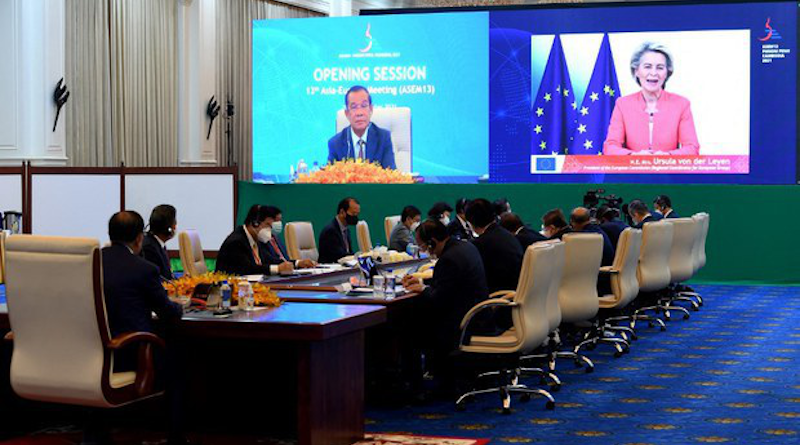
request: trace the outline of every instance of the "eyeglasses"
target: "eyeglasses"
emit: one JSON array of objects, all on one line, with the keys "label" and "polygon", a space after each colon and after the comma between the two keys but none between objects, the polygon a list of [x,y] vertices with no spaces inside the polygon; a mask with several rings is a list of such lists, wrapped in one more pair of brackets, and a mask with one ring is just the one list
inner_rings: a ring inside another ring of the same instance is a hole
[{"label": "eyeglasses", "polygon": [[359,104],[354,102],[349,104],[348,108],[353,111],[364,108],[369,108],[371,105],[367,99]]}]

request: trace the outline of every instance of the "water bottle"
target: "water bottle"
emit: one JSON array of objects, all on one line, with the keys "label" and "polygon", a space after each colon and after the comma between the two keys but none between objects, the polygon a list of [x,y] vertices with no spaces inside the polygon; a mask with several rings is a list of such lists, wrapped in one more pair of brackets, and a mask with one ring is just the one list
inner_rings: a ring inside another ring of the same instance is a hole
[{"label": "water bottle", "polygon": [[253,297],[252,288],[249,282],[243,280],[238,283],[238,297],[239,309],[246,311],[252,310],[254,302]]},{"label": "water bottle", "polygon": [[220,289],[221,291],[221,305],[222,309],[230,309],[231,303],[231,299],[232,293],[231,288],[227,281],[223,281]]},{"label": "water bottle", "polygon": [[386,274],[384,279],[385,287],[384,294],[384,298],[388,300],[395,298],[396,279],[391,269],[389,269]]},{"label": "water bottle", "polygon": [[300,159],[297,166],[297,174],[307,174],[308,172],[308,166],[304,159]]}]

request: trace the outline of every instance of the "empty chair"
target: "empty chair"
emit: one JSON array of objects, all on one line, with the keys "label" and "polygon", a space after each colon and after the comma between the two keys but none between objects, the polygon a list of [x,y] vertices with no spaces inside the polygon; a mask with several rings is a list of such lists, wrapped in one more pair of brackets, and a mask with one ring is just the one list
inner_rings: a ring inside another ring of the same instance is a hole
[{"label": "empty chair", "polygon": [[[153,389],[154,375],[152,345],[163,347],[163,341],[153,334],[145,332],[131,332],[112,338],[109,330],[103,293],[101,253],[97,239],[16,235],[8,240],[6,284],[9,320],[12,331],[13,345],[10,373],[11,386],[20,397],[38,401],[109,409],[160,394]],[[122,348],[137,345],[139,349],[137,370],[128,372],[113,372],[114,353]]]},{"label": "empty chair", "polygon": [[393,229],[401,220],[401,215],[394,215],[392,216],[388,216],[384,218],[384,226],[386,237],[386,245],[389,246],[390,244],[391,233]]},{"label": "empty chair", "polygon": [[[542,243],[529,246],[525,254],[517,290],[501,298],[490,298],[474,306],[464,317],[461,324],[462,333],[460,347],[463,352],[487,356],[490,363],[500,369],[496,372],[481,374],[485,376],[491,374],[499,376],[500,381],[497,387],[475,389],[462,395],[456,402],[457,409],[463,408],[466,401],[479,394],[500,393],[504,413],[510,412],[510,394],[515,392],[527,395],[534,394],[542,396],[548,400],[547,407],[551,410],[555,405],[553,398],[547,391],[518,384],[516,373],[521,352],[531,350],[542,344],[547,338],[550,329],[546,311],[547,298],[551,279],[557,266],[553,261],[554,248],[551,244]],[[477,313],[497,307],[510,307],[513,326],[498,336],[467,335],[471,323]]]},{"label": "empty chair", "polygon": [[[635,299],[639,292],[639,283],[636,275],[642,240],[642,231],[638,229],[627,228],[620,234],[614,260],[611,266],[601,267],[600,272],[610,274],[611,294],[600,296],[599,305],[601,311],[620,311],[626,308]],[[637,338],[631,328],[613,326],[605,324],[604,330],[615,331],[621,331],[624,339],[627,332],[633,339]],[[630,315],[605,318],[605,323],[631,319]]]},{"label": "empty chair", "polygon": [[356,227],[358,247],[361,252],[371,251],[373,247],[370,234],[369,229],[367,222],[362,220],[357,223]]},{"label": "empty chair", "polygon": [[[693,274],[696,274],[705,264],[705,244],[708,231],[709,215],[706,213],[699,213],[692,216],[692,219],[696,222],[695,241],[692,248],[693,266]],[[704,305],[702,297],[699,293],[695,292],[686,286],[677,286],[678,296],[690,298],[700,306]]]},{"label": "empty chair", "polygon": [[671,302],[678,301],[685,301],[689,302],[694,310],[699,310],[699,303],[688,296],[680,295],[676,290],[677,285],[686,281],[692,277],[696,271],[695,264],[696,253],[697,253],[702,223],[701,219],[687,218],[676,218],[671,220],[673,227],[673,237],[669,262],[671,281],[673,285],[672,292],[669,298]]},{"label": "empty chair", "polygon": [[192,229],[188,229],[179,233],[179,249],[180,257],[184,273],[190,276],[197,276],[208,272],[200,239],[198,232]]},{"label": "empty chair", "polygon": [[314,232],[313,225],[309,222],[291,222],[286,225],[285,232],[285,239],[288,254],[291,260],[308,259],[315,261],[319,260],[319,253],[316,244],[316,237]]},{"label": "empty chair", "polygon": [[[654,294],[667,288],[671,280],[669,261],[673,233],[672,224],[666,220],[645,223],[642,229],[642,243],[637,270],[637,279],[639,283],[640,293],[644,292]],[[640,307],[635,313],[630,327],[635,328],[637,320],[647,319],[650,323],[654,322],[659,324],[662,330],[666,329],[663,321],[656,317],[642,317],[644,311],[651,310],[662,310],[663,306],[657,303],[653,305]]]}]

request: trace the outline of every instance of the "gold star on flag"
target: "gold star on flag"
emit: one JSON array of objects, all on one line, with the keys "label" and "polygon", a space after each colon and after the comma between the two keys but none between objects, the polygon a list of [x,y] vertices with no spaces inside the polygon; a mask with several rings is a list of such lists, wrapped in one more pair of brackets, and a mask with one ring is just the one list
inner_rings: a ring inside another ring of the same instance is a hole
[{"label": "gold star on flag", "polygon": [[590,95],[590,97],[592,102],[599,100],[599,96],[598,93],[594,92]]},{"label": "gold star on flag", "polygon": [[580,124],[578,128],[579,133],[584,133],[588,130],[586,130],[586,125],[584,124]]},{"label": "gold star on flag", "polygon": [[552,96],[551,95],[550,93],[546,93],[544,96],[544,100],[547,102],[549,102],[550,101]]},{"label": "gold star on flag", "polygon": [[605,85],[604,89],[604,93],[608,94],[611,89],[612,88],[608,85]]},{"label": "gold star on flag", "polygon": [[542,126],[540,125],[536,125],[534,129],[535,133],[540,134],[542,133]]},{"label": "gold star on flag", "polygon": [[608,95],[609,93],[609,96],[613,97],[615,94],[615,90],[611,89],[610,88]]},{"label": "gold star on flag", "polygon": [[572,107],[574,110],[577,109],[577,105],[576,101],[573,101],[571,105],[572,105]]},{"label": "gold star on flag", "polygon": [[587,139],[583,145],[587,150],[593,148],[593,141]]},{"label": "gold star on flag", "polygon": [[588,115],[589,111],[587,107],[582,107],[580,111],[581,115],[585,116]]},{"label": "gold star on flag", "polygon": [[539,145],[539,147],[542,149],[540,150],[545,150],[546,148],[546,141],[542,141]]},{"label": "gold star on flag", "polygon": [[563,92],[564,97],[570,96],[569,95],[569,90],[567,89],[566,88]]},{"label": "gold star on flag", "polygon": [[544,114],[544,110],[541,108],[537,108],[536,113],[538,117],[540,117]]}]

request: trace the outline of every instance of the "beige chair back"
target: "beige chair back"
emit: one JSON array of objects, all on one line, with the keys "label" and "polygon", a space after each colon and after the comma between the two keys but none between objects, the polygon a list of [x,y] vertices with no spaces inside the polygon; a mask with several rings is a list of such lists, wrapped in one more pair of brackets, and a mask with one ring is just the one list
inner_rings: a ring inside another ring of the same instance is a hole
[{"label": "beige chair back", "polygon": [[546,311],[548,319],[550,332],[554,331],[561,323],[562,317],[559,302],[559,288],[561,283],[566,253],[565,242],[558,240],[549,242],[554,247],[552,255],[554,268],[551,277],[546,306]]},{"label": "beige chair back", "polygon": [[692,218],[677,218],[669,220],[673,227],[673,234],[669,262],[670,274],[672,283],[678,283],[683,282],[692,277],[695,271],[695,259],[693,256],[693,252],[696,242],[698,231],[698,225],[703,223],[699,221],[696,221]]},{"label": "beige chair back", "polygon": [[292,260],[307,259],[317,261],[319,257],[313,226],[310,222],[291,222],[286,225],[285,236],[287,251]]},{"label": "beige chair back", "polygon": [[198,232],[192,229],[188,229],[179,233],[179,250],[182,266],[186,275],[193,276],[201,275],[208,272],[200,239]]},{"label": "beige chair back", "polygon": [[639,283],[640,291],[649,292],[661,290],[667,287],[671,281],[669,262],[673,233],[672,224],[666,220],[645,223],[642,230],[642,243],[637,272],[637,278]]},{"label": "beige chair back", "polygon": [[519,350],[528,351],[537,347],[545,341],[551,331],[547,314],[547,303],[551,281],[557,272],[558,266],[555,260],[555,245],[536,243],[527,248],[523,261],[520,278],[514,300],[519,305],[519,309],[511,312],[515,330],[519,333],[521,343]]},{"label": "beige chair back", "polygon": [[709,227],[710,219],[710,215],[707,213],[701,213],[703,220],[701,235],[701,239],[698,248],[698,264],[697,269],[704,267],[706,263],[706,244]]},{"label": "beige chair back", "polygon": [[5,249],[6,233],[0,229],[0,284],[4,283],[5,269]]},{"label": "beige chair back", "polygon": [[[408,107],[374,107],[371,121],[381,128],[391,132],[391,137],[395,159],[395,163],[398,170],[408,173],[412,172],[412,148],[411,125],[411,109]],[[339,132],[349,125],[343,109],[337,111],[336,124],[336,131]]]},{"label": "beige chair back", "polygon": [[107,394],[113,383],[121,379],[130,382],[133,372],[112,374],[113,355],[106,352],[105,345],[110,337],[102,288],[102,266],[98,240],[87,238],[69,238],[26,235],[16,235],[8,239],[7,254],[7,296],[9,321],[14,335],[10,374],[11,384],[15,392],[23,398],[39,401],[98,407],[114,407]]},{"label": "beige chair back", "polygon": [[579,321],[590,320],[596,316],[599,308],[597,289],[597,282],[599,270],[602,261],[603,239],[602,235],[594,233],[571,233],[563,236],[562,239],[565,244],[565,259],[562,278],[559,288],[558,296],[562,319],[562,323],[573,323]]},{"label": "beige chair back", "polygon": [[612,268],[618,272],[611,274],[610,281],[612,293],[611,297],[605,296],[600,301],[600,308],[623,308],[636,298],[639,292],[639,285],[637,277],[637,269],[640,253],[642,238],[642,230],[627,227],[621,234],[618,243]]},{"label": "beige chair back", "polygon": [[384,218],[384,226],[386,237],[386,245],[389,246],[390,244],[390,239],[391,233],[394,228],[401,220],[401,215],[394,215],[392,216],[388,216]]},{"label": "beige chair back", "polygon": [[356,228],[359,251],[363,252],[367,252],[372,250],[373,246],[370,234],[369,227],[366,221],[361,220],[357,224]]}]

